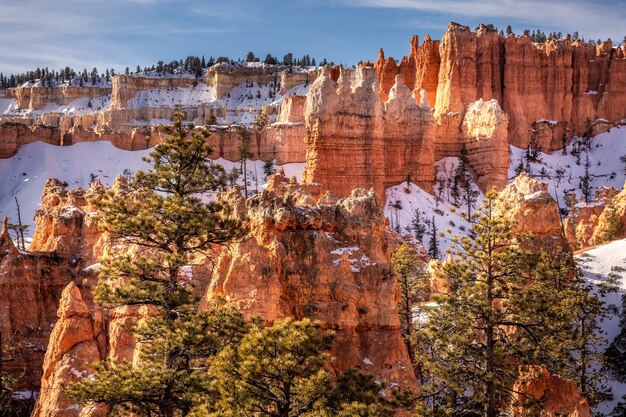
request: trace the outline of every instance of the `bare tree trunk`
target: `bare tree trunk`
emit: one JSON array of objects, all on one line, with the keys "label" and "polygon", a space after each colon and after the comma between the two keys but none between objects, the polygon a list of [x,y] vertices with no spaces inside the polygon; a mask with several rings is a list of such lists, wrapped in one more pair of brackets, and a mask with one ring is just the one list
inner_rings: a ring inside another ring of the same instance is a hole
[{"label": "bare tree trunk", "polygon": [[18,247],[19,249],[21,245],[21,250],[25,251],[24,227],[21,220],[21,215],[19,203],[17,197],[15,196],[16,207],[17,211],[18,223]]}]

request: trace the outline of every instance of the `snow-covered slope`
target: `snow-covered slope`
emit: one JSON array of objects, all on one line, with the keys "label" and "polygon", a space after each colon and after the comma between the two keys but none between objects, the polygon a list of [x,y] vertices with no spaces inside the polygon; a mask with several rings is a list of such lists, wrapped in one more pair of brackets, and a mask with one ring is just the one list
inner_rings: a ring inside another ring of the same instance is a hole
[{"label": "snow-covered slope", "polygon": [[[142,159],[151,150],[135,151],[127,151],[116,148],[109,142],[96,142],[78,143],[71,146],[61,147],[38,142],[22,146],[12,158],[0,159],[0,217],[8,216],[11,222],[17,223],[15,196],[19,200],[23,223],[31,226],[26,235],[31,236],[34,231],[34,214],[40,204],[40,200],[44,185],[48,178],[55,178],[67,182],[69,188],[88,187],[91,180],[91,173],[105,185],[110,186],[115,178],[126,170],[133,172],[148,167]],[[249,189],[260,190],[265,182],[263,171],[263,161],[248,161]],[[282,166],[288,176],[296,176],[300,181],[304,170],[304,163],[295,163]],[[220,159],[216,160],[228,170],[240,164]]]},{"label": "snow-covered slope", "polygon": [[[620,156],[626,155],[626,127],[614,128],[591,139],[590,152],[581,151],[578,159],[572,152],[582,139],[576,137],[570,145],[566,147],[566,152],[557,151],[551,154],[540,153],[540,162],[531,163],[531,175],[540,180],[549,184],[549,191],[557,200],[562,208],[564,206],[564,192],[571,189],[581,199],[580,179],[585,175],[587,156],[589,161],[588,168],[589,177],[593,188],[601,186],[612,186],[619,190],[623,187],[626,176],[625,172],[626,164],[620,160]],[[516,175],[516,170],[524,156],[525,150],[511,146],[511,165],[509,171],[509,178],[513,179]]]},{"label": "snow-covered slope", "polygon": [[[610,273],[619,275],[618,284],[620,288],[619,293],[613,293],[606,296],[604,300],[606,303],[615,305],[619,307],[621,303],[621,296],[626,290],[626,274],[618,271],[621,268],[626,268],[626,240],[618,240],[591,250],[576,257],[577,262],[587,280],[595,285],[606,282]],[[610,381],[609,385],[612,389],[614,399],[600,404],[596,411],[606,414],[608,414],[622,397],[626,394],[626,384],[622,384],[616,381]],[[602,328],[606,332],[605,337],[609,343],[615,338],[619,331],[619,319],[616,315],[602,323]],[[606,346],[602,346],[601,350],[606,349]]]},{"label": "snow-covered slope", "polygon": [[[311,86],[303,84],[294,87],[282,95],[270,84],[258,84],[253,82],[249,85],[242,83],[232,88],[228,95],[219,99],[213,98],[213,88],[204,83],[199,83],[195,86],[181,88],[151,89],[139,91],[134,98],[128,101],[128,107],[132,109],[139,109],[151,107],[166,107],[208,105],[225,108],[225,117],[218,117],[218,124],[243,124],[248,125],[253,122],[259,110],[264,106],[270,105],[279,106],[285,97],[293,95],[306,95]],[[203,124],[204,120],[198,120],[199,124]],[[270,94],[275,90],[275,95]]]},{"label": "snow-covered slope", "polygon": [[183,88],[153,89],[142,90],[137,93],[134,98],[128,100],[127,107],[133,109],[137,109],[151,107],[173,107],[177,105],[186,106],[198,106],[204,104],[208,104],[212,99],[212,88],[206,84],[199,83],[195,86],[191,86]]},{"label": "snow-covered slope", "polygon": [[[403,234],[412,234],[412,223],[416,210],[420,210],[420,215],[424,222],[435,222],[437,233],[443,232],[445,237],[437,237],[437,243],[442,257],[452,244],[451,237],[457,235],[461,236],[469,230],[469,223],[461,216],[461,212],[467,212],[467,207],[462,207],[456,210],[453,204],[453,199],[451,195],[452,179],[459,163],[459,158],[453,157],[448,157],[436,162],[436,182],[432,195],[412,183],[403,183],[386,189],[386,199],[385,214],[389,221],[392,228]],[[476,204],[472,205],[472,211],[482,203],[483,195],[473,183],[472,189],[477,193]],[[427,233],[422,242],[429,249],[431,245],[431,234]],[[428,231],[433,230],[427,226]]]},{"label": "snow-covered slope", "polygon": [[[540,161],[531,163],[531,176],[549,184],[548,190],[561,206],[565,208],[564,195],[565,191],[573,191],[581,199],[580,178],[585,175],[587,155],[589,160],[588,171],[593,194],[594,189],[601,186],[612,186],[621,191],[626,179],[626,163],[621,161],[620,157],[626,154],[626,126],[593,137],[588,153],[583,150],[578,158],[572,153],[581,139],[574,138],[573,143],[566,148],[566,152],[557,151],[552,154],[539,153]],[[403,233],[411,233],[407,229],[410,225],[416,209],[420,210],[425,219],[430,220],[434,217],[438,232],[451,230],[452,234],[462,235],[469,225],[458,213],[452,212],[451,180],[459,162],[458,158],[449,157],[436,162],[437,178],[432,195],[415,185],[403,183],[387,189],[386,198],[385,215],[389,219],[391,227]],[[511,166],[509,170],[509,179],[515,179],[515,169],[524,155],[525,150],[511,146]],[[452,244],[447,238],[441,238],[438,243],[444,251]],[[423,244],[429,248],[429,238],[425,237]],[[480,204],[483,197],[481,193],[477,199]],[[459,212],[467,209],[460,207]]]}]

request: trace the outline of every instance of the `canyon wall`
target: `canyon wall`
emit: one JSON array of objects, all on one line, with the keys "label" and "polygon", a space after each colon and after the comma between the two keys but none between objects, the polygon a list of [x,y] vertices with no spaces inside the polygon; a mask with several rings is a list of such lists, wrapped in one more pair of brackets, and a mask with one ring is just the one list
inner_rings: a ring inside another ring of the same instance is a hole
[{"label": "canyon wall", "polygon": [[113,90],[109,87],[87,86],[72,86],[50,87],[32,86],[34,87],[26,87],[10,88],[5,90],[5,98],[11,99],[15,99],[20,110],[40,110],[45,108],[49,104],[65,105],[81,98],[95,98],[110,95]]},{"label": "canyon wall", "polygon": [[[247,218],[250,229],[250,238],[218,250],[216,260],[193,267],[193,278],[205,301],[222,294],[237,302],[247,317],[262,316],[268,323],[286,316],[298,318],[308,317],[322,321],[324,327],[338,332],[331,354],[336,358],[329,366],[336,372],[354,366],[371,373],[387,385],[416,388],[416,382],[400,332],[397,312],[396,286],[391,270],[391,252],[402,243],[401,237],[389,230],[381,208],[372,192],[357,189],[349,197],[340,199],[327,194],[317,185],[300,185],[279,174],[273,176],[267,189],[246,201],[236,192],[219,197],[232,202],[241,216]],[[32,248],[37,253],[20,254],[4,234],[0,235],[0,270],[11,272],[1,277],[7,297],[0,303],[10,303],[8,308],[15,317],[10,323],[22,334],[32,320],[38,322],[33,335],[20,339],[23,351],[29,354],[29,361],[21,364],[26,374],[41,377],[41,389],[34,417],[70,417],[102,415],[103,409],[83,409],[65,396],[62,385],[90,376],[92,364],[106,358],[134,359],[135,341],[130,332],[133,323],[144,314],[140,308],[126,307],[104,312],[93,303],[93,295],[98,269],[97,258],[110,250],[111,241],[99,231],[94,203],[106,191],[96,182],[87,190],[67,190],[58,181],[49,180],[36,218],[37,226]],[[21,267],[19,259],[42,259],[47,261],[34,271]],[[126,182],[119,178],[110,191],[122,198],[126,198]],[[41,274],[40,280],[52,280],[43,287],[31,278],[34,273]],[[23,299],[35,290],[46,292],[37,298]],[[25,283],[15,292],[15,281]],[[30,353],[35,341],[39,347]],[[37,390],[37,384],[28,388]]]},{"label": "canyon wall", "polygon": [[485,189],[493,185],[500,187],[506,186],[509,163],[507,128],[508,119],[495,100],[487,102],[480,100],[472,104],[463,118],[459,112],[451,116],[448,122],[439,124],[428,107],[418,105],[410,89],[405,85],[401,74],[397,74],[385,102],[380,99],[380,85],[376,78],[375,68],[359,64],[355,80],[352,84],[342,77],[336,82],[331,79],[329,71],[325,70],[312,86],[307,97],[304,111],[307,149],[305,182],[319,183],[334,193],[344,196],[357,187],[373,187],[378,197],[383,199],[385,188],[409,179],[426,190],[431,190],[435,174],[433,162],[446,156],[459,156],[463,147],[467,150],[469,162],[477,177],[477,184]]},{"label": "canyon wall", "polygon": [[[478,100],[496,99],[509,118],[508,137],[510,144],[524,148],[534,139],[546,152],[558,149],[574,135],[581,135],[589,129],[589,123],[599,122],[620,123],[626,116],[626,61],[623,47],[613,48],[609,40],[597,46],[568,38],[536,44],[527,36],[501,35],[487,25],[481,25],[473,32],[466,26],[450,23],[439,46],[427,37],[419,47],[417,37],[412,38],[409,56],[403,58],[398,66],[392,58],[385,59],[382,49],[376,65],[382,99],[386,98],[391,85],[389,80],[401,72],[410,90],[425,88],[430,105],[434,107],[437,124],[448,123],[447,115],[464,114],[470,104]],[[439,138],[435,138],[435,147],[439,159]],[[461,119],[456,120],[461,129]]]},{"label": "canyon wall", "polygon": [[304,111],[307,133],[307,149],[305,181],[311,183],[320,183],[332,192],[342,196],[347,195],[356,187],[373,187],[378,197],[382,198],[386,186],[396,184],[408,179],[429,190],[434,179],[434,155],[432,147],[432,116],[427,108],[419,107],[412,98],[411,91],[402,83],[400,75],[390,93],[389,100],[383,104],[378,93],[378,84],[373,67],[358,66],[356,80],[352,85],[342,75],[336,82],[331,79],[329,70],[325,69],[314,83],[307,97]]}]

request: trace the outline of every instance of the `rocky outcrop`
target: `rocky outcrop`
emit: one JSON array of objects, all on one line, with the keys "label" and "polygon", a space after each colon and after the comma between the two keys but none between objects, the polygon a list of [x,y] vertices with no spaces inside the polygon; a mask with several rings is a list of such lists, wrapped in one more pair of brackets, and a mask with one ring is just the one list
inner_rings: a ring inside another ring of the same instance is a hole
[{"label": "rocky outcrop", "polygon": [[590,417],[590,411],[587,399],[583,397],[574,382],[564,380],[555,375],[551,375],[544,367],[536,366],[525,366],[520,368],[520,374],[518,380],[513,388],[514,400],[510,410],[513,415],[548,417]]},{"label": "rocky outcrop", "polygon": [[509,148],[507,138],[508,119],[496,100],[484,101],[480,99],[468,107],[463,120],[462,130],[463,134],[460,139],[461,147],[465,146],[470,166],[477,177],[477,185],[485,190],[492,186],[503,187],[508,183],[508,170],[510,163]]},{"label": "rocky outcrop", "polygon": [[85,86],[70,86],[64,85],[59,87],[43,87],[39,86],[10,88],[5,90],[5,98],[15,98],[19,110],[39,110],[52,103],[59,105],[65,105],[81,98],[94,98],[111,95],[111,87]]},{"label": "rocky outcrop", "polygon": [[227,64],[218,64],[209,68],[205,74],[204,79],[207,84],[212,87],[212,95],[214,99],[219,99],[225,97],[235,86],[249,82],[253,82],[257,84],[271,84],[278,85],[280,82],[280,90],[281,94],[285,94],[294,87],[299,84],[303,84],[312,83],[317,76],[318,70],[308,71],[303,71],[285,66],[275,66],[263,65],[244,67],[234,66]]},{"label": "rocky outcrop", "polygon": [[125,75],[117,75],[112,78],[111,106],[111,110],[118,110],[128,107],[128,101],[134,98],[139,91],[153,89],[184,88],[193,86],[199,82],[196,78],[184,77],[145,77]]},{"label": "rocky outcrop", "polygon": [[[594,228],[590,238],[590,243],[595,244],[604,243],[608,241],[624,237],[626,233],[626,183],[624,188],[618,193],[610,198],[609,196],[615,193],[615,190],[603,199],[601,194],[597,204],[601,205],[604,201],[605,206],[598,218],[596,227]],[[607,199],[610,202],[606,203]]]},{"label": "rocky outcrop", "polygon": [[325,327],[337,331],[337,336],[331,355],[337,358],[329,364],[337,371],[353,365],[372,373],[380,380],[395,385],[414,387],[416,383],[399,330],[399,321],[396,309],[396,289],[390,266],[391,251],[401,243],[397,235],[388,231],[381,207],[372,193],[361,189],[353,191],[349,197],[338,200],[328,194],[323,194],[318,184],[300,185],[278,174],[272,178],[266,190],[248,200],[245,206],[235,203],[250,222],[250,239],[233,245],[231,251],[224,251],[217,261],[213,279],[207,294],[208,299],[218,295],[226,296],[239,304],[247,316],[259,315],[269,322],[288,316],[299,319],[305,317],[322,321]]},{"label": "rocky outcrop", "polygon": [[[623,47],[614,48],[609,40],[597,46],[568,38],[536,44],[527,36],[501,36],[491,27],[482,24],[473,32],[467,26],[451,23],[443,37],[441,45],[427,37],[419,47],[417,36],[411,39],[411,49],[408,57],[403,57],[399,66],[395,66],[395,61],[381,53],[377,65],[381,98],[385,98],[392,84],[389,80],[397,73],[403,73],[406,85],[412,90],[425,88],[429,104],[435,108],[435,116],[439,123],[449,122],[449,115],[459,113],[462,117],[455,120],[460,124],[469,105],[478,100],[496,99],[509,118],[508,137],[511,144],[524,149],[533,138],[545,152],[560,149],[573,135],[581,135],[589,129],[589,122],[604,120],[609,122],[598,127],[605,130],[626,117],[626,61]],[[439,135],[435,142],[436,148],[440,139]]]},{"label": "rocky outcrop", "polygon": [[387,102],[383,103],[378,95],[378,85],[374,68],[361,65],[357,67],[356,81],[351,84],[342,75],[336,83],[331,79],[329,70],[325,69],[312,86],[306,100],[305,111],[307,153],[305,179],[309,183],[319,183],[332,192],[343,196],[348,195],[356,187],[373,187],[380,199],[384,194],[384,188],[410,178],[415,183],[427,189],[431,189],[434,178],[432,134],[433,122],[429,109],[418,106],[413,98],[410,90],[403,84],[401,76],[397,77]]},{"label": "rocky outcrop", "polygon": [[[618,193],[613,187],[597,187],[593,201],[588,204],[582,201],[578,202],[573,202],[570,212],[564,220],[564,228],[568,241],[573,248],[578,249],[586,247],[599,242],[599,237],[603,235],[607,228],[607,224],[608,210],[599,228],[599,219],[606,207],[615,198]],[[626,222],[626,217],[623,221]]]},{"label": "rocky outcrop", "polygon": [[526,235],[530,238],[525,244],[528,249],[537,250],[545,250],[552,253],[557,249],[562,249],[567,253],[571,250],[564,233],[557,203],[548,191],[548,185],[521,173],[515,180],[503,189],[499,196],[501,201],[499,210],[504,210],[516,224],[514,232]]},{"label": "rocky outcrop", "polygon": [[76,264],[53,253],[33,253],[21,252],[16,249],[9,235],[5,218],[3,229],[0,235],[0,305],[0,326],[4,344],[16,346],[16,358],[3,364],[3,371],[8,372],[17,378],[17,390],[38,391],[41,374],[41,366],[52,326],[56,319],[56,312],[63,289],[78,273]]},{"label": "rocky outcrop", "polygon": [[41,393],[37,401],[32,417],[79,417],[83,408],[67,397],[64,387],[90,376],[93,371],[92,366],[101,359],[101,350],[97,340],[104,330],[102,321],[94,322],[89,309],[83,300],[80,290],[72,281],[64,290],[62,294],[58,311],[58,319],[52,331],[43,364],[43,375],[41,381]]},{"label": "rocky outcrop", "polygon": [[32,128],[20,123],[2,123],[0,126],[0,158],[7,158],[13,155],[24,144],[40,141],[51,144],[58,144],[60,139],[57,129],[46,127],[40,127]]},{"label": "rocky outcrop", "polygon": [[[32,252],[44,252],[53,253],[66,259],[70,259],[75,263],[85,266],[94,264],[100,256],[106,253],[110,244],[103,236],[98,227],[97,209],[93,204],[99,199],[105,191],[103,186],[95,180],[89,189],[85,190],[81,189],[67,190],[64,184],[55,179],[49,179],[45,184],[40,208],[36,212],[35,218],[36,226],[31,245],[29,249]],[[113,192],[119,193],[126,185],[125,178],[119,177],[115,182],[112,188]]]}]

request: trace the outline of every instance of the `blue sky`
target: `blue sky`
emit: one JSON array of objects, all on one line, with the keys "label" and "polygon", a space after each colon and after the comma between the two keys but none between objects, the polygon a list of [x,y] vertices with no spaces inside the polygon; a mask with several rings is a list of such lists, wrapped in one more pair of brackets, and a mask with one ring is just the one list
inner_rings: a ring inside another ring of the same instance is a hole
[{"label": "blue sky", "polygon": [[492,23],[503,29],[509,23],[518,34],[525,28],[539,28],[546,32],[579,32],[587,38],[621,40],[626,34],[626,0],[608,0],[599,5],[594,1],[504,0],[241,0],[0,0],[0,71],[6,74],[46,66],[57,69],[69,64],[76,69],[112,67],[119,70],[152,64],[159,60],[168,61],[192,55],[244,57],[249,50],[262,57],[268,52],[279,57],[291,51],[298,57],[306,53],[318,59],[325,57],[337,63],[353,64],[360,60],[374,60],[380,47],[384,48],[388,56],[400,57],[407,53],[410,36],[416,34],[422,38],[427,33],[438,40],[451,20],[474,27],[480,22]]}]

